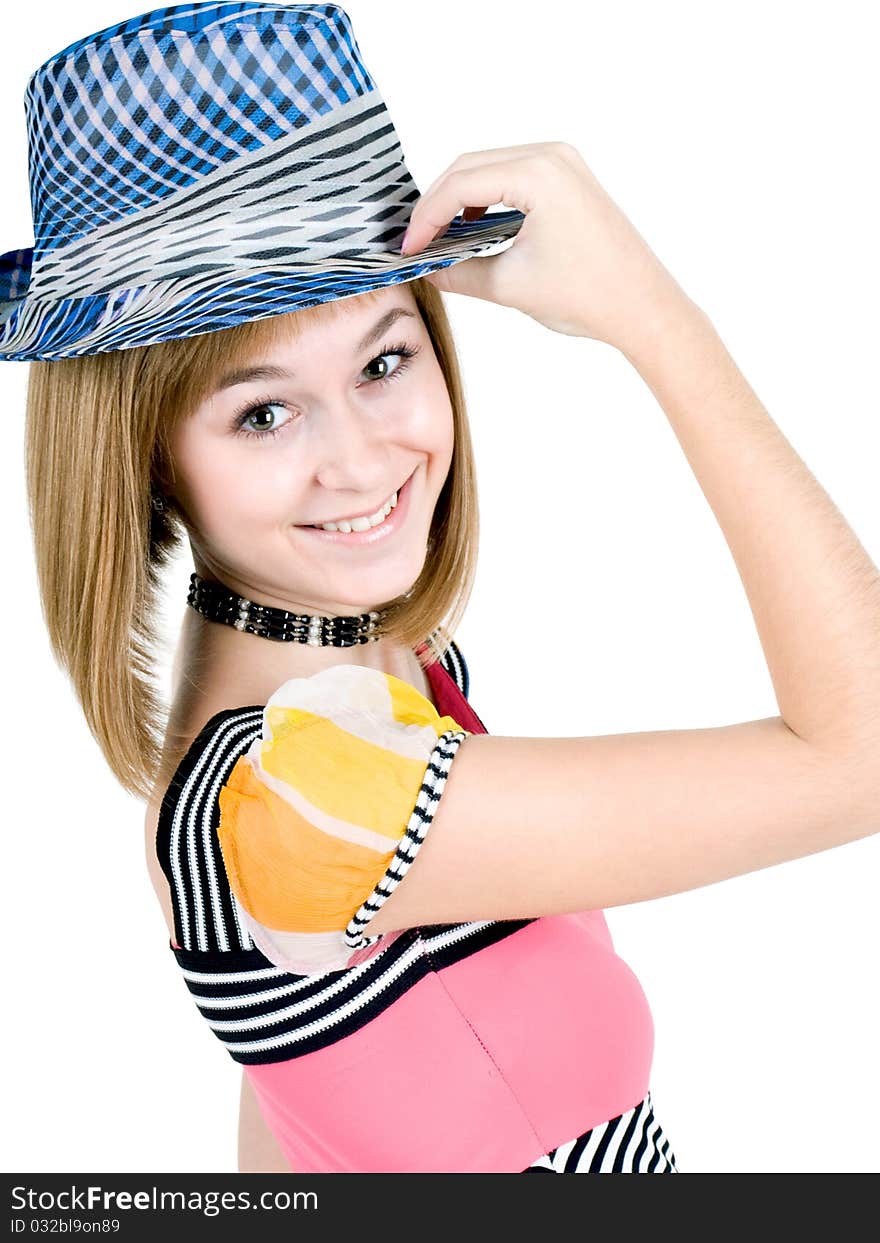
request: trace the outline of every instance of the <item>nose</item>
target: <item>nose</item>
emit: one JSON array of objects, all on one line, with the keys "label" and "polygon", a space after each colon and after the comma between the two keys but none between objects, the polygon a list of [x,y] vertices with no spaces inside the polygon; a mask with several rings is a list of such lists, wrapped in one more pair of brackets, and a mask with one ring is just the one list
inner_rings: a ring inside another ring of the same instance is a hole
[{"label": "nose", "polygon": [[337,494],[341,501],[375,500],[384,485],[395,483],[389,478],[390,467],[386,425],[381,417],[345,401],[325,404],[314,420],[315,480],[327,492]]}]

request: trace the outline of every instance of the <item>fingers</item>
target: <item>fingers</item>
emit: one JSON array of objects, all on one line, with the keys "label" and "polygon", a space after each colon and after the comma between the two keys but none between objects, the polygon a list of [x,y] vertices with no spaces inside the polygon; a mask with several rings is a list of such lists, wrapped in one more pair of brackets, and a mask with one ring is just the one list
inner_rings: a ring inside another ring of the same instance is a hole
[{"label": "fingers", "polygon": [[[468,223],[473,222],[479,219],[488,211],[488,206],[471,206],[463,207],[461,214],[462,222]],[[427,244],[429,244],[445,233],[448,227],[448,223],[433,233],[433,236],[429,238]],[[409,253],[411,245],[411,240],[407,237],[407,253]]]},{"label": "fingers", "polygon": [[480,163],[470,167],[460,167],[449,171],[437,181],[432,189],[419,199],[411,215],[405,241],[405,254],[412,254],[431,242],[440,232],[444,231],[461,209],[487,204],[479,209],[482,214],[490,204],[498,203],[526,212],[532,210],[532,187],[534,179],[525,174],[532,157],[526,156]]},{"label": "fingers", "polygon": [[533,208],[527,172],[537,161],[561,162],[571,167],[582,158],[573,146],[564,142],[544,142],[463,153],[437,178],[420,197],[411,215],[402,253],[411,254],[429,244],[445,231],[461,209],[464,221],[478,220],[494,202],[526,212]]},{"label": "fingers", "polygon": [[440,174],[422,194],[421,199],[428,197],[443,178],[453,171],[478,165],[497,162],[507,159],[544,153],[553,152],[570,160],[579,159],[579,154],[572,145],[564,142],[543,142],[496,148],[460,154],[446,170]]},{"label": "fingers", "polygon": [[479,164],[486,164],[530,153],[541,144],[527,144],[517,146],[505,147],[462,153],[433,181],[421,195],[423,199],[430,195],[443,178],[453,171]]},{"label": "fingers", "polygon": [[[488,205],[484,206],[471,206],[463,207],[461,213],[462,222],[469,223],[479,219],[488,211]],[[433,233],[426,244],[429,244],[445,233],[448,227],[448,222]],[[411,239],[407,237],[407,253],[409,253],[411,246]]]}]

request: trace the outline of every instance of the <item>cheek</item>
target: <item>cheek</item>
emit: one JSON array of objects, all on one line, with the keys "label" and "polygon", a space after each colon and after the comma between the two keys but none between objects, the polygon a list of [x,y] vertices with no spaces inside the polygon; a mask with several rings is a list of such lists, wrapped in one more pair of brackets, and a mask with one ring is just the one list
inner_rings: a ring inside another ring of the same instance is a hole
[{"label": "cheek", "polygon": [[454,440],[454,425],[451,401],[441,374],[438,382],[430,387],[424,394],[423,399],[413,404],[407,416],[412,446],[423,452],[428,452],[441,463],[448,464],[451,459]]},{"label": "cheek", "polygon": [[207,537],[246,532],[252,536],[263,528],[277,523],[280,507],[286,511],[296,499],[296,482],[289,468],[282,461],[282,455],[255,447],[249,452],[236,441],[219,443],[193,436],[188,443],[182,437],[178,452],[178,491],[193,522]]}]

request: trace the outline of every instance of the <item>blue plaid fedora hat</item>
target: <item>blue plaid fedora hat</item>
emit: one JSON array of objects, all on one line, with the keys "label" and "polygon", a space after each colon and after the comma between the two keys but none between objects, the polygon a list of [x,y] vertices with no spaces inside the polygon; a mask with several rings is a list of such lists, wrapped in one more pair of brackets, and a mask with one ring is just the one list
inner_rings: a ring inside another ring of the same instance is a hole
[{"label": "blue plaid fedora hat", "polygon": [[525,217],[520,211],[499,211],[472,222],[453,221],[446,233],[409,259],[398,252],[418,192],[385,104],[360,55],[348,14],[335,4],[274,5],[253,3],[199,3],[159,8],[87,36],[54,55],[31,75],[25,93],[34,245],[0,255],[0,360],[58,359],[133,347],[202,333],[407,281],[473,256],[497,253],[516,235]]}]

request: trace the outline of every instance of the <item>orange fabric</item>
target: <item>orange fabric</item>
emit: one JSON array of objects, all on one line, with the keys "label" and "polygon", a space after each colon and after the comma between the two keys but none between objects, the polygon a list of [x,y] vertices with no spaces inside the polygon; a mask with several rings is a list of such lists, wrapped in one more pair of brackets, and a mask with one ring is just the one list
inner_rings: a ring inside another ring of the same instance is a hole
[{"label": "orange fabric", "polygon": [[405,826],[407,816],[416,802],[425,771],[425,760],[390,753],[387,749],[343,729],[332,720],[300,709],[282,709],[270,715],[273,737],[264,742],[260,762],[264,771],[289,785],[323,813],[383,834],[397,841]]},{"label": "orange fabric", "polygon": [[319,830],[256,777],[249,761],[243,756],[238,759],[219,795],[221,818],[218,834],[230,885],[243,906],[260,922],[279,931],[318,932],[333,931],[345,927],[387,868],[395,852],[396,842],[405,826],[398,824],[396,838],[386,853],[330,836]]}]

